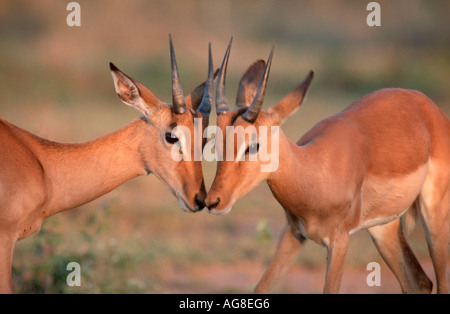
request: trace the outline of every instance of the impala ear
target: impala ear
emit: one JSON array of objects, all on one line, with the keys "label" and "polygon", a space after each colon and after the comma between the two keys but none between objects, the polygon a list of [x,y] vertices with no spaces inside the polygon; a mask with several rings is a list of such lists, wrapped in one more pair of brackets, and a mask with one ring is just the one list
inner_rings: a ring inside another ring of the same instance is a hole
[{"label": "impala ear", "polygon": [[[186,105],[187,106],[191,108],[195,111],[196,111],[202,100],[205,91],[206,81],[205,81],[199,85],[193,90],[190,93],[185,99]],[[217,77],[219,70],[217,68],[214,74],[214,79]]]},{"label": "impala ear", "polygon": [[303,82],[296,88],[282,99],[278,104],[270,108],[268,111],[275,116],[275,118],[279,124],[280,124],[300,106],[304,99],[314,75],[314,71],[310,71],[310,72]]},{"label": "impala ear", "polygon": [[154,107],[160,104],[160,101],[144,86],[122,72],[112,63],[110,63],[111,72],[114,82],[115,89],[119,97],[123,103],[136,109],[143,113],[147,116],[151,115],[155,108]]},{"label": "impala ear", "polygon": [[250,66],[246,71],[242,77],[240,81],[237,93],[236,102],[236,109],[244,108],[249,106],[252,102],[255,97],[262,76],[264,71],[265,65],[265,60],[258,60]]}]

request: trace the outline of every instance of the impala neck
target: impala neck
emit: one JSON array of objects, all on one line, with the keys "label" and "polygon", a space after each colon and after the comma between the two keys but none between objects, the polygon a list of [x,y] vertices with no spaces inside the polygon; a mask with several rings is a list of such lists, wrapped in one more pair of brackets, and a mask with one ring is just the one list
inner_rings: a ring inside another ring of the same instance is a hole
[{"label": "impala neck", "polygon": [[320,167],[317,166],[318,163],[311,160],[311,156],[308,147],[299,146],[292,142],[280,131],[280,145],[279,149],[280,153],[278,169],[269,176],[267,182],[274,196],[284,208],[291,208],[297,206],[300,198],[305,203],[309,203],[308,198],[312,193],[320,184],[318,184],[322,177]]},{"label": "impala neck", "polygon": [[51,215],[89,202],[109,192],[130,179],[148,172],[139,150],[139,146],[145,134],[145,121],[138,119],[117,131],[91,141],[79,144],[63,144],[51,142],[44,140],[39,140],[37,145],[36,154],[42,165],[49,193],[48,206],[48,214]]}]

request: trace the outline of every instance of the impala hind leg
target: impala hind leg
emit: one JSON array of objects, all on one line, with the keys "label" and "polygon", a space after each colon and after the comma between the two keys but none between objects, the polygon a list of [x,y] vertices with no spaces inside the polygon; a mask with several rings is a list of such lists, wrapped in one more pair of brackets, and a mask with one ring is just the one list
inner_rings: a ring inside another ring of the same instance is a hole
[{"label": "impala hind leg", "polygon": [[13,293],[11,272],[14,243],[14,239],[6,234],[0,233],[0,293],[2,294],[9,293]]},{"label": "impala hind leg", "polygon": [[294,234],[290,226],[288,224],[283,231],[275,255],[268,268],[265,272],[254,290],[255,293],[268,293],[273,285],[281,278],[285,275],[293,263],[303,243],[307,239],[300,235],[297,238]]},{"label": "impala hind leg", "polygon": [[[420,195],[419,200],[420,212],[424,225],[427,238],[428,247],[435,271],[437,288],[437,293],[448,293],[448,281],[446,272],[449,240],[450,198],[450,190],[446,190],[441,197],[437,197],[438,193],[424,193]],[[427,192],[430,190],[424,190]]]},{"label": "impala hind leg", "polygon": [[432,287],[432,282],[426,275],[414,254],[407,243],[402,230],[400,219],[397,219],[387,224],[373,227],[368,229],[369,232],[376,247],[386,263],[395,275],[400,284],[403,293],[431,293]]}]

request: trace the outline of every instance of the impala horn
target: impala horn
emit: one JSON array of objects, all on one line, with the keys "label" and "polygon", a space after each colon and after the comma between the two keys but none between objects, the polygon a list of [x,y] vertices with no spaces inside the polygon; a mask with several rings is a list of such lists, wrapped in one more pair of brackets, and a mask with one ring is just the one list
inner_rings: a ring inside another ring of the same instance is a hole
[{"label": "impala horn", "polygon": [[261,110],[264,98],[265,91],[270,70],[273,55],[274,47],[272,47],[270,54],[263,73],[256,95],[251,104],[241,117],[249,123],[254,123],[256,120]]},{"label": "impala horn", "polygon": [[228,61],[232,42],[233,38],[231,38],[228,46],[221,66],[219,71],[217,84],[216,91],[216,111],[217,115],[221,115],[229,111],[230,111],[227,102],[225,90],[225,81]]},{"label": "impala horn", "polygon": [[172,74],[171,72],[172,80],[172,94],[173,112],[176,114],[184,114],[187,110],[183,91],[181,87],[176,59],[173,46],[172,39],[171,35],[169,33],[170,44],[171,66]]},{"label": "impala horn", "polygon": [[214,72],[212,56],[211,47],[211,43],[209,43],[208,50],[209,48],[208,55],[208,75],[202,100],[198,108],[197,107],[197,111],[207,117],[209,117],[211,109],[213,90],[214,76]]}]

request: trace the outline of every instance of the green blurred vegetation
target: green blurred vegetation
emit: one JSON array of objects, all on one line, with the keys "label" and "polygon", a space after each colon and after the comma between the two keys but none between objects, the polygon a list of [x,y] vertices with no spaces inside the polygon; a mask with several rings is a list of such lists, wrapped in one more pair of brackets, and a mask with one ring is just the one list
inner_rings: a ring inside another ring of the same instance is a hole
[{"label": "green blurred vegetation", "polygon": [[[101,241],[105,236],[105,232],[110,229],[108,215],[109,207],[102,204],[97,210],[88,214],[80,221],[84,228],[79,231],[79,245],[63,237],[64,229],[68,226],[62,226],[59,219],[51,219],[44,222],[38,236],[32,237],[27,246],[27,255],[26,262],[20,263],[21,267],[14,265],[13,270],[13,276],[18,289],[17,293],[123,293],[142,292],[133,282],[128,280],[128,275],[133,266],[139,261],[139,257],[119,247],[114,238],[108,238],[108,241]],[[74,261],[80,264],[81,272],[81,286],[67,286],[66,279],[70,272],[66,268],[69,263]],[[118,268],[121,272],[115,272]]]},{"label": "green blurred vegetation", "polygon": [[[137,112],[125,107],[115,96],[108,65],[111,60],[123,71],[146,85],[163,101],[170,101],[170,71],[167,35],[172,32],[184,91],[188,92],[206,77],[207,43],[212,43],[215,66],[219,65],[230,37],[235,36],[228,70],[227,89],[229,103],[233,105],[238,82],[246,67],[259,58],[266,58],[274,44],[275,52],[265,103],[266,107],[272,105],[301,82],[311,68],[316,74],[307,101],[283,126],[283,131],[294,141],[320,120],[337,112],[366,93],[382,87],[400,87],[420,90],[436,102],[446,113],[450,115],[450,25],[448,21],[450,2],[418,0],[378,1],[382,7],[381,27],[371,28],[366,25],[366,6],[369,1],[252,0],[119,1],[80,0],[82,27],[74,28],[66,26],[66,0],[2,0],[0,4],[0,117],[41,136],[61,142],[85,141],[112,131],[137,117]],[[133,180],[97,201],[48,219],[39,233],[18,243],[14,259],[14,285],[17,292],[33,293],[220,292],[249,292],[272,256],[285,221],[284,212],[263,183],[238,202],[229,216],[217,217],[206,214],[188,215],[179,210],[175,199],[154,176]],[[353,238],[347,261],[348,266],[364,269],[368,262],[381,260],[366,234],[358,233]],[[299,256],[297,267],[325,269],[325,250],[309,241]],[[65,284],[66,266],[71,260],[81,264],[82,287],[69,287]],[[429,260],[421,228],[409,237],[420,260]],[[205,178],[208,188],[214,176],[215,163],[204,163]],[[207,282],[198,279],[202,269],[216,271]],[[239,273],[240,265],[251,272],[232,281],[233,272]],[[228,269],[227,273],[220,276],[220,267]],[[300,286],[293,292],[302,292],[305,288]]]}]

